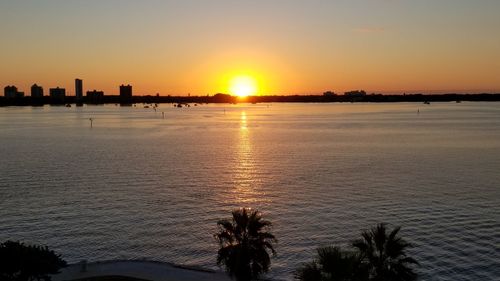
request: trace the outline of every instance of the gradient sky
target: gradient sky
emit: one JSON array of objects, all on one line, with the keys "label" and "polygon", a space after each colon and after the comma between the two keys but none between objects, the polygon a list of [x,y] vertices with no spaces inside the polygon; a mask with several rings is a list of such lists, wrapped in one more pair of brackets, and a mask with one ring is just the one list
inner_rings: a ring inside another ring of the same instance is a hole
[{"label": "gradient sky", "polygon": [[0,0],[0,86],[13,84],[28,93],[30,84],[37,83],[47,88],[58,86],[65,87],[74,95],[74,78],[83,78],[85,90],[98,89],[110,94],[116,94],[121,83],[131,83],[134,87],[134,94],[204,95],[227,91],[227,83],[234,75],[243,74],[254,76],[259,82],[259,94],[297,94],[320,93],[326,90],[342,91],[354,89],[364,89],[369,92],[439,92],[456,91],[461,92],[500,91],[500,0],[289,0],[90,0]]}]

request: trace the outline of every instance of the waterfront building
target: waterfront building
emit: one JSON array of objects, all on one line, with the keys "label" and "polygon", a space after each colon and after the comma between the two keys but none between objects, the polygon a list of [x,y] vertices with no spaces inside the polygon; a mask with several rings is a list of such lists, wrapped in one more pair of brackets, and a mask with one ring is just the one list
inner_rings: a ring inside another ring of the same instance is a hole
[{"label": "waterfront building", "polygon": [[75,91],[76,101],[81,101],[83,98],[83,80],[77,78],[76,80],[75,78]]},{"label": "waterfront building", "polygon": [[24,97],[24,92],[19,92],[16,86],[6,86],[4,89],[4,96],[7,98],[20,98]]},{"label": "waterfront building", "polygon": [[18,91],[16,86],[9,86],[11,85],[4,87],[4,96],[7,98],[15,98],[17,91]]},{"label": "waterfront building", "polygon": [[132,103],[132,86],[130,85],[121,85],[120,88],[120,102],[123,104],[128,104]]},{"label": "waterfront building", "polygon": [[131,99],[132,97],[132,86],[130,85],[121,85],[120,88],[120,98],[125,99]]},{"label": "waterfront building", "polygon": [[94,90],[92,91],[87,91],[86,94],[86,98],[88,103],[98,104],[99,103],[103,103],[104,93],[105,92],[101,91]]},{"label": "waterfront building", "polygon": [[57,87],[58,88],[50,88],[49,92],[50,96],[51,99],[58,100],[63,100],[66,96],[66,89]]},{"label": "waterfront building", "polygon": [[42,98],[43,96],[43,88],[40,86],[36,84],[35,84],[31,86],[31,97],[34,98]]}]

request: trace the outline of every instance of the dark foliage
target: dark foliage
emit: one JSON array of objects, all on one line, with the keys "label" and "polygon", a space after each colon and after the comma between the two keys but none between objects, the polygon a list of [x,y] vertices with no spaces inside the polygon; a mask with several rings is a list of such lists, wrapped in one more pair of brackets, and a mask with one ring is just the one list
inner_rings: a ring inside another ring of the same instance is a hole
[{"label": "dark foliage", "polygon": [[60,258],[61,257],[46,247],[26,245],[19,242],[8,241],[0,244],[0,280],[5,281],[47,281],[51,280],[50,275],[58,273],[59,269],[66,266],[66,262]]},{"label": "dark foliage", "polygon": [[324,247],[317,250],[317,259],[305,265],[297,270],[295,274],[296,279],[304,281],[358,281],[367,280],[368,272],[361,260],[360,256],[353,252],[344,252],[338,247]]},{"label": "dark foliage", "polygon": [[399,227],[395,228],[391,233],[387,234],[385,224],[380,224],[369,231],[362,232],[362,239],[357,240],[351,245],[355,248],[353,252],[343,252],[339,247],[331,247],[319,248],[317,258],[313,261],[304,265],[295,272],[295,279],[303,281],[413,281],[417,279],[417,275],[413,270],[413,265],[419,264],[412,258],[407,256],[405,250],[412,246],[397,235],[400,229]]},{"label": "dark foliage", "polygon": [[232,220],[220,220],[218,223],[219,231],[215,236],[220,246],[218,253],[217,260],[217,265],[224,265],[229,275],[239,281],[246,281],[256,279],[263,273],[268,272],[271,262],[268,251],[275,255],[273,244],[277,242],[276,238],[268,231],[271,226],[270,222],[262,219],[261,214],[257,211],[243,208],[232,211]]},{"label": "dark foliage", "polygon": [[406,251],[411,245],[397,235],[401,227],[397,227],[388,234],[386,230],[385,224],[380,224],[370,230],[362,233],[362,239],[356,241],[352,244],[359,252],[363,259],[363,261],[369,268],[370,280],[377,281],[412,281],[417,279],[417,275],[414,271],[412,266],[418,264],[416,260],[406,255]]}]

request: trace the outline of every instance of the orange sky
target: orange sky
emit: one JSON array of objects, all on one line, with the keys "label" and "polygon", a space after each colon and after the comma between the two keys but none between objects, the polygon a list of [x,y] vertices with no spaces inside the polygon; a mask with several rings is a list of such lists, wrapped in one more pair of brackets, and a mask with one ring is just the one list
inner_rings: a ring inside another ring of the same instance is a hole
[{"label": "orange sky", "polygon": [[134,87],[134,94],[188,95],[203,95],[229,91],[231,78],[239,75],[252,76],[257,82],[258,94],[309,94],[332,90],[338,92],[355,89],[364,89],[368,92],[402,93],[419,92],[463,92],[500,91],[500,18],[497,14],[500,9],[500,1],[430,0],[414,1],[390,0],[323,1],[317,0],[233,1],[225,0],[203,1],[140,1],[136,0],[32,1],[1,1],[0,6],[0,34],[3,38],[0,56],[0,86],[17,85],[21,91],[29,92],[29,86],[35,82],[47,88],[57,86],[66,87],[70,94],[74,94],[74,78],[83,78],[85,90],[104,90],[106,94],[116,94],[121,83],[131,83]]}]

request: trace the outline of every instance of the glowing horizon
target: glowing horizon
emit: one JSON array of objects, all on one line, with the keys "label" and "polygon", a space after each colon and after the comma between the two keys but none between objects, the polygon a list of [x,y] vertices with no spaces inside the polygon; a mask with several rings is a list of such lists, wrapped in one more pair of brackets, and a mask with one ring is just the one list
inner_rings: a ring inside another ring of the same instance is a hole
[{"label": "glowing horizon", "polygon": [[500,20],[496,13],[500,8],[500,2],[483,0],[473,2],[464,0],[420,1],[375,0],[365,1],[312,1],[284,0],[253,2],[221,0],[203,2],[188,0],[182,2],[170,0],[145,2],[136,0],[42,1],[4,1],[0,3],[0,35],[5,38],[0,55],[0,86],[14,85],[28,94],[31,85],[36,83],[46,89],[59,86],[65,88],[70,95],[74,95],[74,78],[84,79],[84,90],[101,90],[109,95],[118,94],[118,85],[132,84],[136,95],[157,94],[164,95],[203,95],[219,93],[232,93],[228,81],[239,75],[246,75],[255,79],[256,95],[320,94],[330,90],[338,93],[362,88],[369,93],[393,93],[500,92],[500,39],[498,35]]}]

